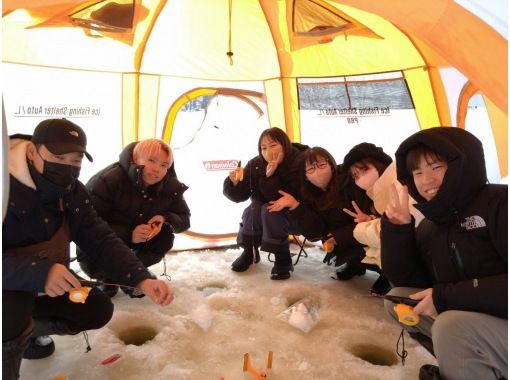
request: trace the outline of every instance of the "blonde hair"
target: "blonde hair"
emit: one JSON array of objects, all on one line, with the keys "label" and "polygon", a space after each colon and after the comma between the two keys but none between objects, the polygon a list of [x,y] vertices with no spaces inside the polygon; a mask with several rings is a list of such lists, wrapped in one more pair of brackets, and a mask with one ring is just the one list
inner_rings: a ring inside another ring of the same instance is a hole
[{"label": "blonde hair", "polygon": [[162,140],[158,139],[148,139],[140,141],[136,144],[133,150],[133,160],[135,163],[141,158],[148,158],[152,156],[156,156],[162,151],[167,155],[169,162],[169,168],[173,163],[173,155],[172,151],[170,147],[167,143]]}]

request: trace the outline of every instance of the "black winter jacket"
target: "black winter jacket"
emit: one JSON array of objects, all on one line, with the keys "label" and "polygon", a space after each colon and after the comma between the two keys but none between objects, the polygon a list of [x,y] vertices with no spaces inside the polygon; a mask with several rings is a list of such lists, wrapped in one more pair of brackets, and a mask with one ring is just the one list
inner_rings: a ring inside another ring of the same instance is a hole
[{"label": "black winter jacket", "polygon": [[286,156],[275,172],[271,177],[267,178],[265,172],[266,172],[267,162],[259,155],[251,159],[244,168],[244,180],[234,186],[228,176],[224,181],[223,188],[223,192],[226,197],[231,200],[238,203],[250,199],[259,201],[265,203],[279,199],[281,196],[277,190],[282,190],[291,194],[296,198],[300,198],[299,194],[300,182],[300,171],[302,168],[302,159],[303,151],[309,147],[298,143],[292,143],[292,152],[288,157]]},{"label": "black winter jacket", "polygon": [[[409,187],[409,193],[419,202],[414,206],[426,216],[415,231],[412,223],[408,225],[394,225],[383,215],[381,228],[382,248],[381,252],[383,271],[393,285],[426,288],[433,287],[433,301],[438,313],[448,310],[460,310],[480,312],[506,318],[508,280],[507,267],[508,245],[508,190],[506,185],[487,185],[483,151],[481,143],[470,133],[456,128],[441,127],[424,130],[413,135],[402,143],[396,153],[398,179]],[[427,202],[418,194],[412,177],[406,169],[405,159],[407,152],[418,144],[424,144],[446,158],[448,165],[441,187],[435,197]]]},{"label": "black winter jacket", "polygon": [[125,147],[119,156],[119,161],[108,166],[97,173],[87,182],[86,186],[90,193],[91,198],[95,208],[100,217],[104,219],[124,242],[131,245],[132,232],[137,225],[146,224],[154,215],[162,215],[176,233],[182,232],[190,228],[190,211],[183,196],[188,187],[178,181],[175,171],[174,164],[170,167],[164,179],[158,183],[147,187],[142,182],[142,166],[137,165],[132,162],[132,152],[137,143],[135,142]]},{"label": "black winter jacket", "polygon": [[[328,235],[331,234],[337,243],[334,253],[337,258],[336,266],[344,262],[349,262],[355,258],[361,260],[364,256],[364,252],[363,245],[356,240],[353,235],[353,231],[356,225],[352,217],[346,214],[342,209],[350,205],[343,193],[343,186],[338,187],[341,192],[338,196],[338,201],[334,206],[325,210],[320,210],[315,207],[304,199],[295,210],[289,211],[289,215],[293,224],[301,234],[310,240],[326,240]],[[343,174],[340,164],[337,168],[337,174],[335,178],[338,181],[343,182]]]},{"label": "black winter jacket", "polygon": [[[150,274],[136,257],[103,220],[97,216],[85,186],[77,180],[70,190],[53,185],[34,170],[30,171],[26,156],[26,148],[28,143],[27,139],[11,139],[11,147],[9,153],[9,171],[10,175],[9,202],[2,228],[3,237],[2,242],[2,281],[3,289],[33,292],[43,292],[48,271],[55,262],[40,252],[36,252],[32,255],[9,254],[5,251],[10,248],[23,247],[49,240],[61,226],[64,212],[70,227],[71,240],[88,252],[92,260],[105,271],[114,282],[131,286],[135,286],[145,279],[151,278]],[[63,213],[59,208],[59,201],[62,197],[64,208]]]}]

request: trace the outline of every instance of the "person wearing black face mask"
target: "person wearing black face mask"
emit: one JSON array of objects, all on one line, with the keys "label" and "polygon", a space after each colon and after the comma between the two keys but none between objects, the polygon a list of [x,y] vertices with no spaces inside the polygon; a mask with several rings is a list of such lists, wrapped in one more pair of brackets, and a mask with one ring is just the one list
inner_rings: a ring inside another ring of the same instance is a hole
[{"label": "person wearing black face mask", "polygon": [[85,187],[78,179],[83,157],[92,158],[86,150],[86,136],[80,127],[65,119],[48,119],[38,124],[32,136],[18,134],[10,137],[9,162],[9,195],[8,208],[2,225],[2,303],[3,309],[2,332],[3,346],[2,379],[18,379],[21,359],[37,359],[49,356],[54,352],[55,346],[49,335],[72,335],[86,330],[100,328],[110,320],[114,309],[109,296],[93,287],[84,303],[72,303],[67,293],[73,288],[81,288],[81,282],[69,268],[70,241],[85,250],[95,264],[104,270],[114,282],[142,290],[154,303],[167,306],[173,299],[173,292],[165,282],[153,279],[150,273],[103,220],[97,216]]},{"label": "person wearing black face mask", "polygon": [[45,160],[42,156],[39,150],[36,145],[36,151],[43,161],[42,176],[49,181],[58,186],[67,187],[73,184],[78,178],[80,173],[81,167],[70,164],[66,164],[53,162]]}]

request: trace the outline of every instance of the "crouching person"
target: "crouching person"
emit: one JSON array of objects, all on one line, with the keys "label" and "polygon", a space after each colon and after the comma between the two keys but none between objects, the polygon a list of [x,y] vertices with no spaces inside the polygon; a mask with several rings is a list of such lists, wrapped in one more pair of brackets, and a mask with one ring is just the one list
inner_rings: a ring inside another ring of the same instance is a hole
[{"label": "crouching person", "polygon": [[[177,180],[171,148],[164,141],[157,139],[147,139],[139,142],[134,142],[125,147],[121,153],[118,161],[99,171],[86,184],[94,207],[101,218],[106,221],[115,232],[141,261],[146,268],[158,263],[173,246],[174,234],[187,230],[190,226],[190,211],[183,196],[188,187]],[[113,282],[84,249],[77,249],[77,257],[81,268],[90,277],[108,283]],[[117,287],[109,285],[100,287],[112,297],[117,291]]]},{"label": "crouching person", "polygon": [[21,135],[10,136],[9,165],[10,182],[8,208],[3,223],[2,260],[2,303],[3,309],[2,334],[2,378],[6,380],[17,379],[22,358],[44,358],[54,353],[55,346],[49,335],[71,335],[90,329],[97,329],[105,325],[112,317],[113,306],[107,295],[93,288],[83,304],[70,301],[68,292],[72,289],[81,287],[80,281],[69,269],[69,246],[71,241],[84,248],[94,262],[106,272],[113,281],[139,289],[158,305],[167,305],[173,300],[173,292],[165,282],[153,279],[140,261],[114,233],[106,223],[99,218],[93,208],[84,185],[77,180],[84,154],[91,162],[92,158],[86,150],[86,136],[80,127],[65,119],[50,119],[42,122],[36,127],[33,136]]},{"label": "crouching person", "polygon": [[299,173],[303,152],[307,147],[298,143],[291,143],[285,132],[279,128],[273,127],[263,131],[259,137],[258,146],[259,154],[250,160],[242,171],[243,177],[239,179],[237,170],[231,171],[223,184],[223,194],[229,199],[235,202],[250,200],[250,204],[243,212],[237,239],[238,244],[244,249],[241,255],[231,265],[232,271],[241,272],[248,270],[251,265],[260,261],[259,246],[261,250],[275,254],[275,261],[270,278],[274,280],[285,280],[290,278],[290,273],[294,270],[290,253],[288,236],[291,225],[286,210],[275,202],[281,195],[278,191],[285,191],[296,195],[299,191]]},{"label": "crouching person", "polygon": [[[418,325],[407,327],[409,334],[436,355],[439,366],[426,365],[421,368],[419,378],[423,379],[500,379],[508,377],[507,361],[508,351],[508,294],[507,258],[508,254],[508,186],[487,184],[487,180],[483,149],[480,141],[467,131],[456,128],[439,127],[420,131],[404,141],[396,151],[397,179],[406,186],[400,195],[393,187],[392,198],[382,218],[381,241],[382,266],[385,274],[394,287],[389,294],[410,297],[420,301],[413,309],[421,317]],[[408,205],[408,193],[418,202],[415,206],[426,217],[415,229]],[[388,312],[395,317],[392,305],[385,301]]]}]

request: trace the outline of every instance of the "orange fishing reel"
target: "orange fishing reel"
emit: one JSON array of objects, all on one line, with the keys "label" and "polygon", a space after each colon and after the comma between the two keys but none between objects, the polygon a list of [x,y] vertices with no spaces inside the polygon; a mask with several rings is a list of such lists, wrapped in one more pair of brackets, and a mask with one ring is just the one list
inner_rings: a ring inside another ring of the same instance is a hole
[{"label": "orange fishing reel", "polygon": [[324,251],[327,253],[331,253],[334,249],[335,246],[334,243],[330,240],[329,239],[325,241],[322,246]]},{"label": "orange fishing reel", "polygon": [[85,286],[84,287],[78,288],[74,288],[69,291],[69,300],[75,303],[85,303],[90,291],[93,288]]},{"label": "orange fishing reel", "polygon": [[421,301],[412,299],[408,297],[404,297],[391,295],[385,295],[384,298],[389,300],[394,303],[394,310],[398,317],[399,322],[408,326],[414,326],[418,324],[420,320],[419,315],[413,311],[413,307],[417,305]]},{"label": "orange fishing reel", "polygon": [[418,324],[420,320],[419,315],[414,312],[412,306],[400,303],[394,305],[394,310],[398,317],[399,322],[405,325],[410,326],[414,326]]}]

